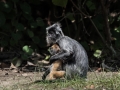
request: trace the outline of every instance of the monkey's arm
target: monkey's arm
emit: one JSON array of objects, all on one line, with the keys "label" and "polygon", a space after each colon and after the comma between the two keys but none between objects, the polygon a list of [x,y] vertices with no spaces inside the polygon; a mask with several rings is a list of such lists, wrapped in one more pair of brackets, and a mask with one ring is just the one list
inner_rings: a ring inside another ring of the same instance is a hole
[{"label": "monkey's arm", "polygon": [[73,49],[69,42],[65,40],[62,40],[58,43],[60,47],[60,52],[59,52],[56,54],[52,56],[51,55],[50,62],[51,63],[57,60],[64,60],[65,62],[70,58],[72,57],[73,53]]},{"label": "monkey's arm", "polygon": [[62,51],[50,57],[50,63],[51,63],[57,60],[62,60],[66,61],[70,56],[72,54],[66,51]]}]

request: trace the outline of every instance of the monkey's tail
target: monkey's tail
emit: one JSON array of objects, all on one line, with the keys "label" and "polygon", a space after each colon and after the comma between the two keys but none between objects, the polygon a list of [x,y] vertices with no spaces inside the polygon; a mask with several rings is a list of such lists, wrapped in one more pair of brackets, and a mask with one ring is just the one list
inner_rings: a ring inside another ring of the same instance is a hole
[{"label": "monkey's tail", "polygon": [[50,68],[48,68],[45,72],[42,77],[43,80],[45,80],[47,75],[50,73]]}]

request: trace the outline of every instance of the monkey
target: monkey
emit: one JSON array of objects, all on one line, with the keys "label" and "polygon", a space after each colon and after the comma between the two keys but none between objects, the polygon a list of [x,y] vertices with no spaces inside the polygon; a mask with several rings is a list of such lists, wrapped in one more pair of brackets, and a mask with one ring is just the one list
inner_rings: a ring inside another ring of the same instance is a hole
[{"label": "monkey", "polygon": [[77,76],[78,77],[83,78],[87,78],[87,74],[89,65],[87,53],[83,46],[77,41],[76,40],[69,37],[65,35],[64,34],[61,27],[61,24],[57,22],[57,23],[52,24],[52,25],[47,27],[46,30],[46,41],[48,46],[55,44],[55,43],[59,45],[60,49],[60,51],[56,54],[51,56],[50,59],[49,58],[51,64],[58,60],[63,60],[66,62],[62,65],[64,72],[65,70],[65,76],[67,79],[71,79]]},{"label": "monkey", "polygon": [[[64,77],[65,73],[65,71],[60,70],[62,69],[62,65],[63,61],[61,60],[57,60],[51,64],[50,68],[48,68],[48,69],[44,74],[42,78],[44,80],[49,73],[49,80],[54,80],[55,79]],[[53,44],[49,49],[50,54],[53,55],[54,55],[60,51],[60,49],[58,45],[57,44]]]}]

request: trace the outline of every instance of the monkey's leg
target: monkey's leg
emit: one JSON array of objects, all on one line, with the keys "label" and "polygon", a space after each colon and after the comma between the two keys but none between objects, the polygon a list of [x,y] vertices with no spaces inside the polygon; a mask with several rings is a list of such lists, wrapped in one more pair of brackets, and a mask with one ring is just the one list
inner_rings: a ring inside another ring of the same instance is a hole
[{"label": "monkey's leg", "polygon": [[59,60],[55,61],[52,65],[52,66],[50,70],[49,79],[52,80],[56,78],[55,75],[56,74],[58,74],[55,72],[59,72],[56,70],[60,69],[60,68],[62,64],[63,63]]},{"label": "monkey's leg", "polygon": [[63,63],[59,60],[58,60],[54,62],[45,72],[42,77],[43,80],[45,80],[48,74],[51,73],[50,76],[53,77],[52,73],[53,71],[57,71],[61,66],[61,63]]},{"label": "monkey's leg", "polygon": [[47,76],[50,72],[50,68],[48,68],[45,72],[42,77],[43,80],[45,80]]},{"label": "monkey's leg", "polygon": [[51,71],[52,73],[52,71],[56,71],[62,67],[62,61],[58,60],[56,61],[52,64]]},{"label": "monkey's leg", "polygon": [[49,80],[53,80],[57,78],[61,78],[65,75],[65,71],[51,71],[49,75]]}]

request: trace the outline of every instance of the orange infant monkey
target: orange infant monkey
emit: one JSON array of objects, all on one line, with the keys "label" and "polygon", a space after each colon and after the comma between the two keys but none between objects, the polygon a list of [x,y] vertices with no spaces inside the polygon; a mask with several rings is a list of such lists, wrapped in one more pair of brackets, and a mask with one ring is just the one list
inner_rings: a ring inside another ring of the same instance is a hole
[{"label": "orange infant monkey", "polygon": [[[60,70],[62,69],[62,62],[63,64],[62,60],[57,60],[55,61],[51,64],[51,65],[45,72],[42,77],[43,81],[45,79],[48,74],[49,74],[49,80],[52,80],[63,77],[65,75],[65,71]],[[50,48],[50,54],[53,55],[58,54],[56,53],[60,52],[60,48],[57,44],[53,44]]]}]

